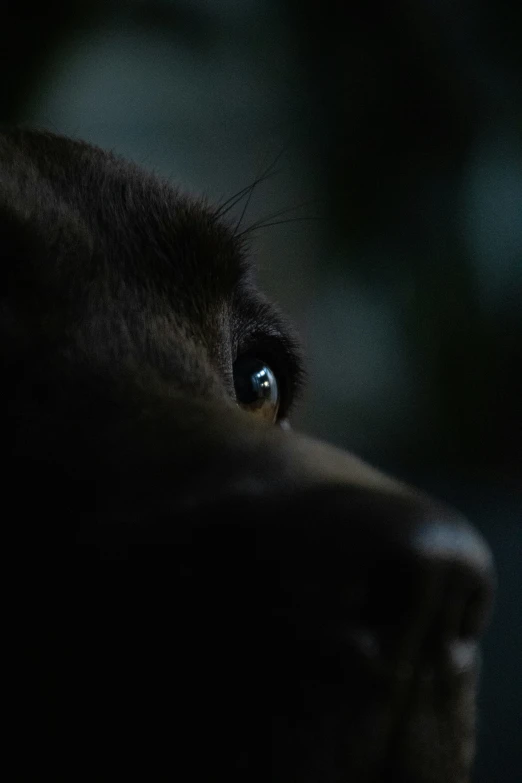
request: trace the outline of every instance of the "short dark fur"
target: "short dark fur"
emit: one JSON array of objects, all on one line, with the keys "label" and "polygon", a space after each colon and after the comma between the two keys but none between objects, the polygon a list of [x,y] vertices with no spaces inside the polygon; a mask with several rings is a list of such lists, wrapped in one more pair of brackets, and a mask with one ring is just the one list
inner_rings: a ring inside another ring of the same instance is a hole
[{"label": "short dark fur", "polygon": [[[8,648],[12,655],[13,723],[23,779],[118,780],[132,776],[147,780],[313,783],[392,781],[459,783],[467,779],[473,743],[474,662],[461,670],[447,662],[462,630],[447,632],[455,603],[466,607],[471,594],[482,618],[490,595],[491,568],[485,547],[453,513],[334,450],[256,422],[237,407],[232,369],[238,356],[253,355],[271,365],[281,385],[280,420],[284,422],[300,385],[303,361],[292,328],[257,289],[244,241],[217,210],[100,148],[43,132],[11,130],[0,133],[0,215],[3,282],[0,304],[2,432],[7,461],[4,471],[5,531],[15,584]],[[411,544],[440,522],[461,535],[449,554]],[[474,619],[464,641],[475,640],[484,622]]]}]

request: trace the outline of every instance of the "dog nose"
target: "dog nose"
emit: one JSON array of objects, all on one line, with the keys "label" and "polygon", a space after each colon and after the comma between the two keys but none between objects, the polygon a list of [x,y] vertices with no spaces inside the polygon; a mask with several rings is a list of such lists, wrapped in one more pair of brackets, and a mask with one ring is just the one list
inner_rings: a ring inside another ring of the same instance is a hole
[{"label": "dog nose", "polygon": [[[323,497],[319,504],[322,510],[323,532],[315,546],[315,557],[330,588],[337,627],[351,648],[369,662],[394,666],[399,663],[406,673],[420,662],[458,672],[469,668],[475,663],[477,644],[485,629],[491,608],[495,579],[492,556],[488,546],[477,531],[456,512],[416,494],[412,496],[381,494],[351,488],[347,490],[334,490],[329,500]],[[335,540],[336,554],[332,551]]]},{"label": "dog nose", "polygon": [[411,538],[410,544],[413,558],[418,558],[421,573],[426,574],[436,592],[440,613],[441,631],[447,636],[465,639],[480,636],[485,627],[491,599],[494,578],[491,552],[485,541],[466,521],[451,514],[447,516],[442,514],[420,522]]},{"label": "dog nose", "polygon": [[342,625],[356,647],[368,657],[405,660],[417,654],[428,657],[451,655],[454,665],[465,664],[466,655],[471,654],[487,625],[495,587],[495,574],[492,555],[482,536],[458,512],[412,488],[377,471],[351,455],[307,438],[300,437],[288,442],[293,464],[298,464],[298,469],[283,480],[292,486],[292,498],[276,516],[286,521],[275,526],[277,542],[272,541],[272,552],[284,550],[283,561],[290,565],[289,580],[294,585],[301,584],[310,601],[303,600],[303,616],[313,617],[315,607],[317,624],[322,628]]},{"label": "dog nose", "polygon": [[[242,443],[242,459],[233,465],[234,479],[209,507],[198,500],[189,511],[201,515],[203,522],[197,550],[200,561],[206,551],[205,569],[219,568],[219,586],[228,585],[231,597],[241,583],[245,595],[255,595],[251,617],[260,617],[263,606],[274,606],[277,617],[292,616],[298,638],[329,639],[342,658],[343,644],[348,644],[360,657],[381,662],[416,661],[417,655],[464,667],[486,627],[496,580],[490,550],[481,536],[459,513],[368,466],[354,456],[304,436],[275,435],[261,427],[253,436],[247,431],[244,442],[236,435],[234,444]],[[256,552],[255,568],[250,557]],[[222,463],[230,470],[229,460]]]}]

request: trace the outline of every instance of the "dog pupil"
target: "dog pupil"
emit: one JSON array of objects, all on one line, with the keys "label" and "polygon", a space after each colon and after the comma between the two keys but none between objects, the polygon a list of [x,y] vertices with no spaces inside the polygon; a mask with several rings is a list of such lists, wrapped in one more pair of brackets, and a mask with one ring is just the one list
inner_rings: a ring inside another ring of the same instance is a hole
[{"label": "dog pupil", "polygon": [[237,400],[240,405],[250,411],[260,413],[265,417],[275,421],[279,402],[279,395],[277,383],[274,373],[266,363],[260,360],[252,358],[239,358],[234,365],[234,381]]}]

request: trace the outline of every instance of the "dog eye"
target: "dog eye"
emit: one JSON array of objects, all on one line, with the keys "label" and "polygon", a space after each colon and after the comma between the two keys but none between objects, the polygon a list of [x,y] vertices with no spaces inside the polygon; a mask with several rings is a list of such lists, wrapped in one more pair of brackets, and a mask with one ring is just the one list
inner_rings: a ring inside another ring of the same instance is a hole
[{"label": "dog eye", "polygon": [[250,357],[242,357],[235,361],[233,369],[235,390],[238,404],[249,412],[271,424],[276,423],[280,402],[280,395],[277,380],[271,368],[264,361]]}]

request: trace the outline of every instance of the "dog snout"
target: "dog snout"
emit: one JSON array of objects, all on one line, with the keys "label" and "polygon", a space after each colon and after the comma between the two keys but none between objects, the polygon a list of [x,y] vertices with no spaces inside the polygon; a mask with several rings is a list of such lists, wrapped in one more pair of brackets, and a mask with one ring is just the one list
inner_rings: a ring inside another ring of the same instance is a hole
[{"label": "dog snout", "polygon": [[489,618],[496,577],[491,553],[485,540],[461,514],[400,482],[396,482],[351,455],[309,439],[293,436],[287,445],[291,466],[268,506],[257,501],[263,535],[270,534],[265,550],[280,557],[282,579],[287,580],[289,593],[303,591],[294,601],[310,634],[319,633],[343,639],[352,652],[372,664],[393,667],[400,661],[405,672],[422,660],[427,666],[444,667],[455,674],[475,664],[477,646]]},{"label": "dog snout", "polygon": [[491,607],[495,579],[490,550],[483,539],[466,520],[451,510],[417,500],[410,506],[382,498],[382,507],[376,520],[371,513],[357,515],[356,526],[367,527],[362,537],[356,530],[353,538],[365,541],[361,548],[354,545],[367,564],[366,571],[358,574],[362,596],[357,611],[348,623],[346,635],[355,650],[369,662],[386,667],[402,677],[410,675],[415,667],[443,670],[453,676],[473,669],[477,661],[478,643],[486,627]]}]

